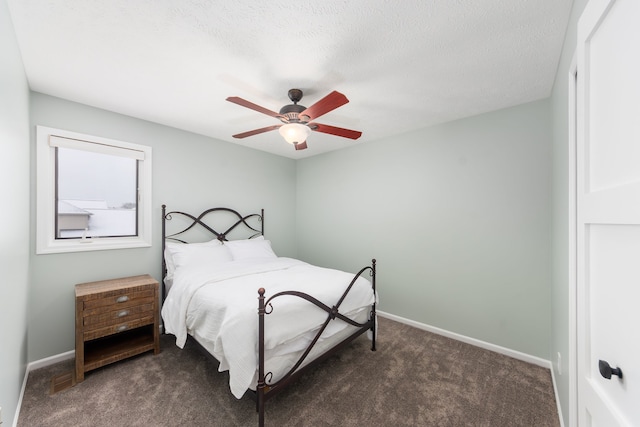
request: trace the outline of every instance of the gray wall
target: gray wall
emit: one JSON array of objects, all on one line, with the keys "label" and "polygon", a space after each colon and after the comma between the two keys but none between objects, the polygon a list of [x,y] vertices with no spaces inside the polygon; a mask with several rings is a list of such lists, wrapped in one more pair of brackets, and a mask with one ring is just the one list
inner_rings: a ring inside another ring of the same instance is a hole
[{"label": "gray wall", "polygon": [[[569,378],[569,308],[568,221],[569,210],[568,175],[568,129],[569,125],[568,110],[568,72],[576,48],[577,32],[577,22],[588,0],[574,0],[573,8],[565,38],[564,46],[551,99],[553,140],[553,191],[552,230],[553,236],[552,299],[553,303],[551,349],[549,359],[553,361],[554,374],[565,426],[569,426],[569,395],[570,391]],[[556,363],[558,352],[562,355],[562,376]]]},{"label": "gray wall", "polygon": [[29,203],[29,90],[6,1],[0,0],[0,146],[2,150],[0,157],[0,199],[3,203],[0,216],[2,227],[0,242],[0,326],[0,402],[4,424],[8,425],[12,422],[17,404],[27,362],[27,301],[29,290],[29,241],[25,238],[29,232],[29,223],[28,219]]},{"label": "gray wall", "polygon": [[[295,227],[295,161],[236,145],[37,93],[31,93],[31,120],[32,130],[41,125],[150,146],[153,150],[153,246],[149,248],[58,254],[36,255],[33,245],[30,265],[32,274],[29,310],[28,360],[32,361],[74,349],[74,285],[78,283],[148,273],[160,280],[161,260],[161,205],[166,204],[169,209],[198,213],[207,208],[217,206],[230,206],[243,213],[255,212],[265,208],[265,234],[270,238],[277,253],[286,256],[296,256]],[[31,243],[35,245],[35,132],[31,134],[31,195]]]},{"label": "gray wall", "polygon": [[550,264],[550,194],[551,146],[549,103],[544,100],[428,128],[384,140],[298,161],[297,212],[297,237],[300,258],[317,264],[355,270],[374,257],[378,259],[380,306],[381,310],[467,336],[547,359],[549,354],[551,307]]}]

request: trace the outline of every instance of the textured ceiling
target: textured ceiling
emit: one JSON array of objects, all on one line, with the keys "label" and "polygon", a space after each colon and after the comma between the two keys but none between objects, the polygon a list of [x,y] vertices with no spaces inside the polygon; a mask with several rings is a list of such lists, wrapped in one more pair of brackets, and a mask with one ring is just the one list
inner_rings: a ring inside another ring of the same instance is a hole
[{"label": "textured ceiling", "polygon": [[[245,1],[199,0],[7,0],[31,90],[293,158],[300,158],[380,139],[427,126],[544,98],[550,95],[573,0],[296,0]],[[286,93],[291,87],[304,90],[302,105],[310,106],[333,90],[343,92],[351,102],[317,119],[320,123],[363,131],[361,139],[354,141],[312,131],[307,150],[296,151],[274,131],[239,140],[230,135],[279,123],[276,119],[225,101],[228,96],[238,96],[276,112],[289,101]]]}]

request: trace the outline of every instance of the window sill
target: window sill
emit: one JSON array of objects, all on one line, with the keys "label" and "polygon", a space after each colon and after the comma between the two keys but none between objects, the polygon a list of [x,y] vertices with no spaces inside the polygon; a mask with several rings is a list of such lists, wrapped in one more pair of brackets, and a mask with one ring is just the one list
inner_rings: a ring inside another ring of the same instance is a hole
[{"label": "window sill", "polygon": [[147,247],[151,247],[151,243],[138,238],[89,238],[84,240],[62,241],[51,241],[37,247],[36,254],[49,254],[56,253],[79,252],[103,250],[126,249]]}]

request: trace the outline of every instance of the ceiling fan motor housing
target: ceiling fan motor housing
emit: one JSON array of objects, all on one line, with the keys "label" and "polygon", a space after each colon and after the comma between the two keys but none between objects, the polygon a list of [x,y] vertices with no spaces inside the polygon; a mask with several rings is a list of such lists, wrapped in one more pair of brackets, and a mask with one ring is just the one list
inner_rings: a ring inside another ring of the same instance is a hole
[{"label": "ceiling fan motor housing", "polygon": [[307,109],[305,106],[295,104],[291,104],[285,106],[280,109],[279,114],[283,117],[279,119],[284,123],[294,123],[305,122],[299,118],[299,113],[300,113]]}]

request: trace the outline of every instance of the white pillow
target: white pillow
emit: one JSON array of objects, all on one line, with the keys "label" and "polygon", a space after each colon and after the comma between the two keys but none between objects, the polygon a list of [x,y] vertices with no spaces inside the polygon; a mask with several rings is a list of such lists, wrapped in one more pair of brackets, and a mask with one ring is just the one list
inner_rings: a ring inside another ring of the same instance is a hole
[{"label": "white pillow", "polygon": [[165,242],[164,258],[167,271],[166,272],[165,280],[173,280],[173,275],[175,268],[171,251],[171,248],[181,244],[182,243],[170,242]]},{"label": "white pillow", "polygon": [[176,269],[189,265],[212,265],[219,264],[233,260],[230,250],[225,246],[218,244],[200,245],[188,244],[186,245],[182,245],[172,249],[172,257]]},{"label": "white pillow", "polygon": [[270,241],[263,238],[257,238],[255,239],[239,240],[223,242],[224,244],[230,251],[234,260],[239,260],[253,258],[277,258],[277,256],[272,249]]},{"label": "white pillow", "polygon": [[173,275],[176,268],[174,258],[174,254],[180,251],[182,247],[188,246],[193,248],[198,247],[217,246],[221,246],[221,242],[216,239],[207,242],[186,244],[184,243],[169,241],[165,241],[165,250],[164,254],[167,271],[165,278],[165,283],[173,280]]}]

